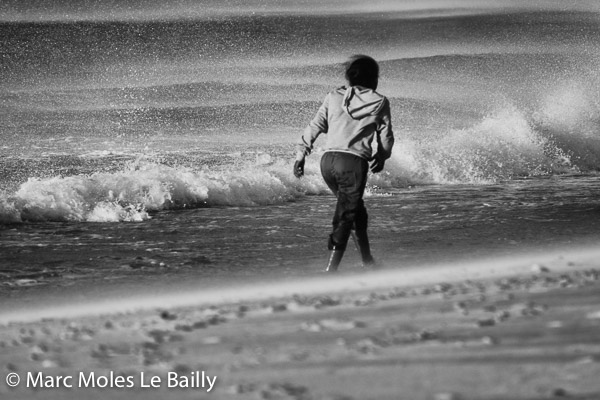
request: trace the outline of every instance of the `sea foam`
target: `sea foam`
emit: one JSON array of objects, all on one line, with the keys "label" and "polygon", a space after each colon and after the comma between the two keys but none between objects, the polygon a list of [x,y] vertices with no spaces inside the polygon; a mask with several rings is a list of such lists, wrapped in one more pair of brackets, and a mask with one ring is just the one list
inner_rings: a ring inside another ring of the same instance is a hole
[{"label": "sea foam", "polygon": [[512,106],[508,105],[488,115],[471,126],[463,129],[451,129],[432,135],[404,135],[399,131],[397,142],[391,159],[386,167],[390,173],[372,177],[371,181],[381,187],[396,186],[403,182],[413,184],[489,184],[512,178],[540,176],[579,170],[577,166],[573,164],[569,152],[557,145],[552,138],[544,135],[524,112]]},{"label": "sea foam", "polygon": [[[490,184],[510,179],[576,172],[593,172],[600,163],[600,141],[597,134],[599,123],[598,102],[571,84],[562,96],[549,94],[536,112],[506,103],[462,129],[449,127],[435,132],[407,132],[400,124],[396,131],[396,146],[383,174],[370,175],[368,197],[413,185],[432,184]],[[330,193],[319,172],[319,158],[323,151],[317,147],[307,161],[305,178],[298,179],[292,175],[292,160],[283,156],[276,157],[265,151],[249,162],[239,155],[229,163],[217,167],[198,169],[181,166],[168,166],[155,159],[142,157],[116,172],[98,172],[87,175],[59,176],[48,178],[29,178],[16,192],[0,194],[0,222],[39,221],[81,221],[96,222],[141,221],[149,219],[153,211],[218,206],[265,206],[285,203],[305,196]],[[82,156],[95,159],[110,158],[114,153],[93,152]],[[561,101],[568,94],[571,101]]]},{"label": "sea foam", "polygon": [[0,222],[37,221],[81,221],[96,222],[141,221],[150,218],[149,212],[162,210],[220,206],[249,206],[279,204],[310,194],[319,194],[325,192],[327,188],[313,166],[307,169],[307,175],[301,180],[293,176],[291,166],[283,165],[284,161],[272,161],[263,159],[255,164],[228,170],[213,171],[209,170],[194,171],[188,168],[174,167],[153,163],[137,163],[127,170],[114,173],[100,173],[43,179],[30,178],[11,196],[3,195],[0,201]]}]

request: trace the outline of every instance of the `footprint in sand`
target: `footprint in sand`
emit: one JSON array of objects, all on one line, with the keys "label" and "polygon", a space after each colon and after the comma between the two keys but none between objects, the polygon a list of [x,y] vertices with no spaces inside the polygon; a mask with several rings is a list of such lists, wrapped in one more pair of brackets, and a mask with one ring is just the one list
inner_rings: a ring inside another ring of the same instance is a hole
[{"label": "footprint in sand", "polygon": [[312,332],[320,332],[325,330],[334,331],[345,331],[354,329],[359,328],[363,328],[367,325],[363,322],[359,321],[336,319],[324,319],[319,321],[314,322],[305,322],[301,325],[301,329],[305,331]]},{"label": "footprint in sand", "polygon": [[369,338],[362,339],[350,346],[349,345],[350,349],[354,350],[362,354],[372,354],[382,348],[388,347],[389,343],[376,337],[367,337]]},{"label": "footprint in sand", "polygon": [[303,386],[295,385],[288,383],[271,383],[259,389],[260,398],[265,399],[278,399],[282,400],[286,399],[301,400],[306,400],[313,399],[309,392],[308,388]]},{"label": "footprint in sand", "polygon": [[152,330],[146,334],[153,339],[155,343],[160,344],[170,342],[178,342],[183,341],[183,336],[172,332],[167,330]]},{"label": "footprint in sand", "polygon": [[438,393],[434,395],[434,400],[459,400],[460,398],[457,394],[448,392],[444,392],[442,393]]}]

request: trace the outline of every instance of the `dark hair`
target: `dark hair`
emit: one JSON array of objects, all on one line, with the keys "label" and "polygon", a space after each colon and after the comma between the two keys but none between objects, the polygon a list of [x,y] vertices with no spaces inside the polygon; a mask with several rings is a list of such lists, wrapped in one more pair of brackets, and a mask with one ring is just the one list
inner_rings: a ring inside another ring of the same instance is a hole
[{"label": "dark hair", "polygon": [[346,67],[345,76],[348,82],[352,86],[357,86],[357,85],[376,90],[379,76],[379,64],[372,58],[365,55],[353,55],[345,64]]}]

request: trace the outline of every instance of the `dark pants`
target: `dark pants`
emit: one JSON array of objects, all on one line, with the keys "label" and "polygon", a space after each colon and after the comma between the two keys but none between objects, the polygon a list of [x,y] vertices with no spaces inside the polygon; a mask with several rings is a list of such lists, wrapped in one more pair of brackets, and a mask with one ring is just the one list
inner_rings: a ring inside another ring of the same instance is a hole
[{"label": "dark pants", "polygon": [[368,168],[368,162],[364,159],[349,153],[339,152],[326,152],[321,158],[321,173],[327,185],[337,197],[337,204],[332,224],[333,230],[330,236],[328,246],[330,250],[334,249],[345,250],[350,235],[353,228],[358,232],[366,232],[368,220],[368,216],[363,200],[363,195],[366,184]]}]

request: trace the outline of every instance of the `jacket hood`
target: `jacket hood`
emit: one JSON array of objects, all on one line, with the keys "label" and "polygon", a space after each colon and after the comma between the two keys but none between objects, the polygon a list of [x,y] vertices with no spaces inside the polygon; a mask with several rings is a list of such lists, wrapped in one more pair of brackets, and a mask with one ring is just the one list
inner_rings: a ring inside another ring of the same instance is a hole
[{"label": "jacket hood", "polygon": [[375,115],[381,110],[385,102],[385,97],[370,89],[359,86],[351,86],[347,88],[341,88],[342,92],[345,89],[343,96],[343,100],[342,104],[345,111],[347,113],[354,119],[360,119],[368,116]]}]

